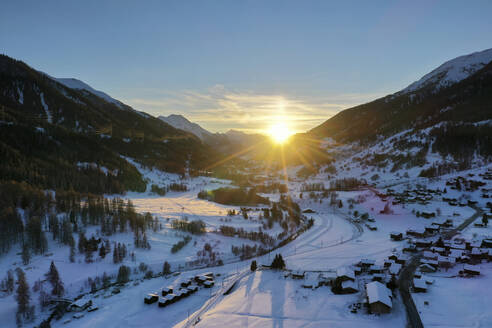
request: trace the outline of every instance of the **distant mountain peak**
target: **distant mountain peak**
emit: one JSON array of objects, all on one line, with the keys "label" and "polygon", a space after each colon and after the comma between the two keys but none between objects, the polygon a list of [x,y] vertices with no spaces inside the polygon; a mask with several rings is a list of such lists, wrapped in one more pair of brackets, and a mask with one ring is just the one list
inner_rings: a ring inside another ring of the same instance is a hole
[{"label": "distant mountain peak", "polygon": [[442,88],[450,86],[472,75],[479,70],[492,61],[492,48],[478,52],[476,52],[455,58],[446,62],[427,74],[417,81],[411,84],[406,88],[400,91],[399,94],[405,94],[413,92],[425,87],[432,87],[434,92]]},{"label": "distant mountain peak", "polygon": [[172,114],[168,116],[159,116],[158,118],[168,124],[175,128],[180,129],[184,131],[189,132],[195,135],[202,140],[212,135],[212,133],[207,130],[203,128],[198,124],[190,121],[182,115],[176,114]]}]

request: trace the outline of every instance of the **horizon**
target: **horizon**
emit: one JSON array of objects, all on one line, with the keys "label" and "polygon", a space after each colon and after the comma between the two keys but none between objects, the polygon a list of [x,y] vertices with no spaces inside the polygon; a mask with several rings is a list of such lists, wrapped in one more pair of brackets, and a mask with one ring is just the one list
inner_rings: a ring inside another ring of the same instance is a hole
[{"label": "horizon", "polygon": [[[54,77],[78,79],[122,102],[154,116],[178,114],[214,133],[232,129],[249,133],[267,133],[272,122],[283,122],[293,133],[306,132],[343,110],[399,91],[449,59],[490,48],[489,33],[478,33],[492,30],[492,22],[487,17],[489,2],[460,3],[452,1],[418,2],[413,4],[376,2],[353,5],[313,1],[303,4],[275,1],[267,3],[257,2],[236,3],[217,1],[204,3],[148,2],[144,8],[127,1],[118,7],[114,1],[99,3],[91,1],[78,4],[68,3],[19,1],[7,4],[0,15],[0,51]],[[455,22],[467,19],[466,26]]]}]

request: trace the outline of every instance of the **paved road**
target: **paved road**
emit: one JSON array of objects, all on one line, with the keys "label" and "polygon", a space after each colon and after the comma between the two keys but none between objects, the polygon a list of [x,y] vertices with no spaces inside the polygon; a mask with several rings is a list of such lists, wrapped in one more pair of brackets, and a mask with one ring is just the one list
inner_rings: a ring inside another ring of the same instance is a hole
[{"label": "paved road", "polygon": [[[420,252],[414,255],[407,266],[405,266],[400,274],[399,281],[399,290],[406,310],[408,321],[408,327],[417,328],[422,328],[424,327],[417,309],[410,292],[410,288],[412,284],[414,273],[420,262],[422,255]],[[483,214],[482,213],[481,209],[475,206],[469,206],[476,210],[475,214],[466,220],[456,228],[442,235],[446,239],[450,239],[468,226]]]}]

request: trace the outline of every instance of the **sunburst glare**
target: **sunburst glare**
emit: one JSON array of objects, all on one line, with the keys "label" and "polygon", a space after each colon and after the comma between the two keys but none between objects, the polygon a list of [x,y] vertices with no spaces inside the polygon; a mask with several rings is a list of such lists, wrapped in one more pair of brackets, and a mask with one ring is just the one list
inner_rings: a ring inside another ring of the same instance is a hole
[{"label": "sunburst glare", "polygon": [[272,139],[274,141],[279,144],[282,144],[286,142],[289,138],[292,133],[291,131],[285,123],[280,122],[271,126],[268,132],[268,133]]}]

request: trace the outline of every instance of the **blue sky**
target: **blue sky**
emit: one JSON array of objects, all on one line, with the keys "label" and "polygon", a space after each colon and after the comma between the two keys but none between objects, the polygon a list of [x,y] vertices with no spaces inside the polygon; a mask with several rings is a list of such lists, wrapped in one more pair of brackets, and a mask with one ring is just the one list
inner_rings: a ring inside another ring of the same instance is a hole
[{"label": "blue sky", "polygon": [[181,114],[213,131],[223,131],[233,128],[251,131],[265,130],[273,121],[284,120],[294,130],[302,131],[315,126],[341,110],[399,90],[447,60],[458,56],[492,47],[492,1],[228,1],[24,1],[18,0],[2,3],[0,14],[0,52],[24,61],[33,67],[56,77],[72,77],[80,79],[122,101],[154,115]]}]

